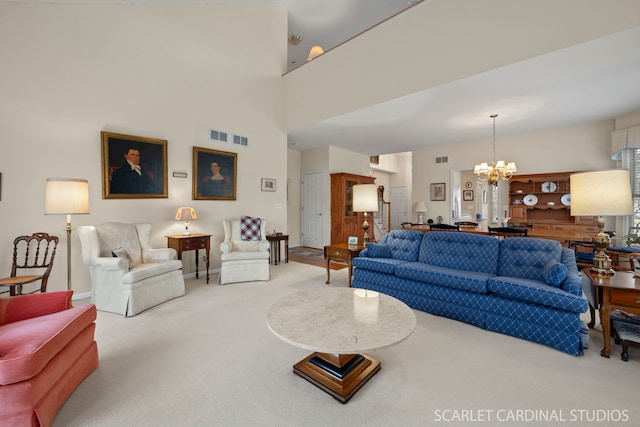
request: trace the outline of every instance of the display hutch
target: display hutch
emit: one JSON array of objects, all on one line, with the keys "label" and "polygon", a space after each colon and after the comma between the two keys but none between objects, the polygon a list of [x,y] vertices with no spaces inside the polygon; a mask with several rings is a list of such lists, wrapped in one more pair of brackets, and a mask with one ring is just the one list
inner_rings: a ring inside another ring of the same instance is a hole
[{"label": "display hutch", "polygon": [[513,176],[509,183],[509,210],[510,222],[527,224],[538,230],[573,230],[589,235],[597,235],[598,229],[595,217],[571,216],[570,211],[570,178],[571,172],[562,173],[519,175]]},{"label": "display hutch", "polygon": [[[335,173],[331,175],[331,243],[347,243],[349,236],[357,236],[359,245],[363,243],[363,213],[353,212],[353,186],[360,184],[374,184],[375,177],[357,175],[346,173]],[[370,241],[375,241],[374,237],[373,226],[370,226],[368,232]],[[368,223],[373,224],[373,216],[369,213]]]}]

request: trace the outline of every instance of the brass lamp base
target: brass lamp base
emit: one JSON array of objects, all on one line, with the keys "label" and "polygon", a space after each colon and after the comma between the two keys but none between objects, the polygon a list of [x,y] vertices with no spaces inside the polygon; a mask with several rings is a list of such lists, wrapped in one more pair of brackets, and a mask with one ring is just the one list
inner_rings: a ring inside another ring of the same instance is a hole
[{"label": "brass lamp base", "polygon": [[604,233],[604,221],[602,217],[598,217],[598,221],[599,233],[595,236],[594,236],[592,241],[596,250],[591,271],[595,272],[602,275],[611,275],[615,273],[611,266],[611,261],[605,251],[610,245],[610,237]]}]

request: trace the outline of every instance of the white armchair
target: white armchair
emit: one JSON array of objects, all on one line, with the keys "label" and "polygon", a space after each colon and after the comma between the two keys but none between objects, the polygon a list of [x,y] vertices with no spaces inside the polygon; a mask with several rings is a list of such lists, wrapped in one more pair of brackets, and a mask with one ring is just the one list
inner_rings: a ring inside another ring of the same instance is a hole
[{"label": "white armchair", "polygon": [[241,221],[239,220],[227,220],[223,221],[223,225],[225,236],[224,241],[220,244],[221,256],[221,268],[219,278],[219,283],[222,284],[251,281],[270,281],[269,249],[271,244],[266,240],[266,220],[261,220],[259,240],[242,240],[241,235]]},{"label": "white armchair", "polygon": [[89,267],[92,283],[92,301],[99,310],[122,314],[127,317],[134,316],[149,308],[185,294],[185,287],[183,278],[181,261],[176,260],[177,254],[175,250],[170,248],[154,249],[150,248],[151,224],[138,224],[106,223],[97,227],[91,226],[78,227],[78,233],[82,246],[82,255],[84,263]]}]

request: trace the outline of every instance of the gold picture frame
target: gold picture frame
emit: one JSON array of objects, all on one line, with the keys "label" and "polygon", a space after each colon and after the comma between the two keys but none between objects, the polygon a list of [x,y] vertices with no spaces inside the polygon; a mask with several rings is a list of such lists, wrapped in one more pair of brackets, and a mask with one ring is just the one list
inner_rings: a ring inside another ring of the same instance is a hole
[{"label": "gold picture frame", "polygon": [[168,198],[167,169],[167,140],[101,131],[102,199],[160,198]]},{"label": "gold picture frame", "polygon": [[192,196],[193,200],[236,200],[237,166],[237,153],[209,149],[193,146]]}]

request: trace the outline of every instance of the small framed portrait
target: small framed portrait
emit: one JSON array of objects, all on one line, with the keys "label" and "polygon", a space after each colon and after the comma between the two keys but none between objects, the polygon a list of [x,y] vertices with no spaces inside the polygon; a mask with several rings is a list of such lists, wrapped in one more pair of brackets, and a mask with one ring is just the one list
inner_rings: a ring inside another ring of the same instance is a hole
[{"label": "small framed portrait", "polygon": [[275,192],[276,190],[276,179],[262,178],[261,183],[261,190],[264,191]]},{"label": "small framed portrait", "polygon": [[236,200],[237,164],[237,153],[227,152],[202,148],[193,146],[193,151],[192,196],[193,200]]},{"label": "small framed portrait", "polygon": [[357,245],[358,241],[358,237],[356,236],[349,236],[348,239],[348,244],[351,245]]},{"label": "small framed portrait", "polygon": [[107,132],[102,131],[101,135],[102,151],[102,187],[103,199],[146,198],[168,198],[167,171],[167,140],[158,139]]},{"label": "small framed portrait", "polygon": [[431,183],[430,186],[430,200],[433,201],[445,201],[446,199],[446,183]]},{"label": "small framed portrait", "polygon": [[473,201],[474,199],[474,191],[472,190],[464,190],[463,193],[463,201]]}]

